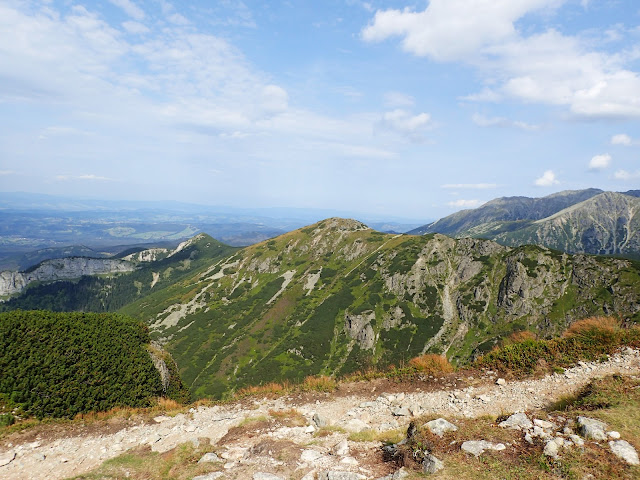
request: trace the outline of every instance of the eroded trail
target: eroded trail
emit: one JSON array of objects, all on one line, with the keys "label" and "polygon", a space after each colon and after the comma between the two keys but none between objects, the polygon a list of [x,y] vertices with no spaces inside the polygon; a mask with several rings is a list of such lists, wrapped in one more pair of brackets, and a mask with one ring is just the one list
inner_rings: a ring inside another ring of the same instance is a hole
[{"label": "eroded trail", "polygon": [[[31,438],[27,441],[21,440],[25,435],[17,434],[3,440],[0,449],[0,479],[61,479],[81,474],[132,448],[150,446],[153,451],[166,452],[185,442],[201,442],[209,440],[224,463],[223,478],[248,479],[257,471],[274,471],[286,478],[301,478],[310,472],[331,468],[344,471],[358,472],[366,478],[376,478],[387,472],[385,465],[377,463],[377,443],[347,442],[341,453],[335,446],[347,438],[349,433],[370,429],[381,431],[406,427],[412,417],[423,415],[438,415],[448,418],[503,414],[540,408],[580,388],[594,378],[614,373],[640,374],[640,352],[628,348],[601,363],[583,363],[560,374],[497,385],[495,376],[488,372],[481,378],[458,378],[469,386],[462,388],[424,392],[418,388],[411,392],[379,393],[373,383],[358,384],[357,394],[339,395],[320,394],[301,402],[299,398],[285,397],[194,409],[185,414],[156,417],[152,423],[142,423],[106,433],[74,434],[72,429],[55,439]],[[229,430],[251,418],[268,416],[294,408],[306,419],[306,425],[256,429],[249,434],[230,435]],[[269,448],[259,446],[277,444],[294,450],[298,460],[292,463],[283,462],[270,454]],[[319,421],[335,427],[325,436],[315,435]]]}]

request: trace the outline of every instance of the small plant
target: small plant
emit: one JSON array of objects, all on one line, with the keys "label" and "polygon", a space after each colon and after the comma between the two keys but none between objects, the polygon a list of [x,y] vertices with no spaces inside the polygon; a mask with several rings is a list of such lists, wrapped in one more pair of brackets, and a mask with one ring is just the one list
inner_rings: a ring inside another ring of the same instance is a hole
[{"label": "small plant", "polygon": [[6,427],[14,424],[15,422],[15,418],[12,414],[8,413],[6,414],[0,414],[0,427]]},{"label": "small plant", "polygon": [[302,391],[309,391],[332,392],[337,388],[337,384],[336,380],[330,377],[326,376],[307,376],[302,385]]}]

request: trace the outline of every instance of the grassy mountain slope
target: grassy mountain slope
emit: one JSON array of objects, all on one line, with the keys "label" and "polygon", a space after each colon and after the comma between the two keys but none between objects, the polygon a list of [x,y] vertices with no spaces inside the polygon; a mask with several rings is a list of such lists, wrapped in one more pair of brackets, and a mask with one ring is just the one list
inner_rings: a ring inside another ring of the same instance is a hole
[{"label": "grassy mountain slope", "polygon": [[594,314],[615,314],[634,321],[640,320],[640,265],[631,261],[581,255],[573,256],[533,245],[511,249],[486,240],[455,240],[441,235],[409,236],[381,234],[356,221],[333,218],[233,253],[123,308],[122,312],[149,322],[153,335],[164,340],[180,367],[183,378],[197,396],[219,396],[241,386],[277,380],[300,380],[311,374],[343,374],[373,366],[396,365],[424,352],[445,353],[455,362],[492,348],[499,338],[527,328],[546,336],[560,332],[572,320]]}]

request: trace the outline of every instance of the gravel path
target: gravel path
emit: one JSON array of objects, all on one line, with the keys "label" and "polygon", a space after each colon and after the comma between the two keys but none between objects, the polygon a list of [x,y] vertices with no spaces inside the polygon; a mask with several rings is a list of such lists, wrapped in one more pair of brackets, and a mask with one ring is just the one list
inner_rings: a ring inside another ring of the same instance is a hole
[{"label": "gravel path", "polygon": [[[166,452],[183,443],[205,438],[226,451],[227,469],[232,478],[252,478],[232,473],[239,470],[246,451],[267,437],[273,440],[285,441],[308,452],[309,444],[315,439],[313,448],[323,455],[337,442],[346,438],[347,434],[338,432],[326,438],[314,437],[315,425],[313,417],[349,432],[371,428],[381,431],[407,426],[412,416],[437,415],[448,418],[503,414],[542,408],[563,396],[572,393],[594,378],[614,373],[640,374],[640,352],[628,348],[602,363],[582,363],[560,374],[554,374],[542,378],[496,384],[497,377],[489,372],[481,379],[470,379],[478,384],[461,389],[426,392],[369,394],[361,393],[354,396],[326,397],[294,407],[309,421],[307,426],[281,428],[235,441],[235,445],[218,443],[233,428],[249,417],[268,416],[270,411],[287,410],[293,408],[287,398],[256,400],[253,404],[243,407],[239,404],[197,408],[173,417],[163,416],[154,418],[154,423],[131,426],[109,434],[71,436],[50,441],[42,440],[20,444],[6,443],[0,450],[0,479],[62,479],[86,472],[134,447],[149,445],[153,451]],[[356,461],[345,461],[342,457],[326,455],[326,465],[339,464],[341,469],[359,472],[369,479],[368,470]],[[303,461],[295,468],[299,470],[311,466]],[[314,458],[315,468],[320,459]],[[308,458],[315,456],[307,453]]]}]

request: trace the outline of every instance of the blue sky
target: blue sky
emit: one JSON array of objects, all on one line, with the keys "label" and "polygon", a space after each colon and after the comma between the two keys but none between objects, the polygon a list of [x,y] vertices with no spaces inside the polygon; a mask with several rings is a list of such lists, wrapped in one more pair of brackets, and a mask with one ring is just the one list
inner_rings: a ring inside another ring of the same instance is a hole
[{"label": "blue sky", "polygon": [[503,195],[543,196],[561,190],[592,187],[620,191],[640,187],[640,4],[635,0],[499,0],[363,1],[356,0],[222,1],[172,2],[159,0],[49,1],[0,0],[0,189],[114,199],[177,200],[196,203],[254,207],[278,206],[328,208],[422,219],[439,217]]}]

